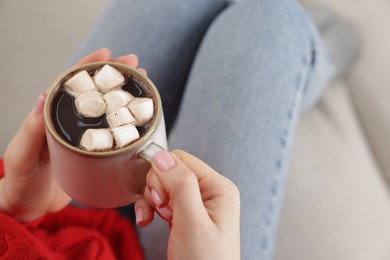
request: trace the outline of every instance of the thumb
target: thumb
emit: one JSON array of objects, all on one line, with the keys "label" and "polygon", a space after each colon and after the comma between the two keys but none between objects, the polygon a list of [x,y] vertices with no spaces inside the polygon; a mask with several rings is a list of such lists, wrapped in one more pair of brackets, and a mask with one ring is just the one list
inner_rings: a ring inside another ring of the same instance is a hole
[{"label": "thumb", "polygon": [[41,152],[45,144],[45,132],[43,114],[43,108],[46,96],[44,93],[38,97],[35,109],[29,113],[22,126],[14,137],[7,149],[5,156],[10,165],[14,171],[21,173],[27,172],[37,165],[41,157]]},{"label": "thumb", "polygon": [[177,156],[166,151],[160,151],[154,155],[152,165],[153,171],[157,176],[169,200],[168,205],[172,210],[173,215],[171,220],[176,221],[183,220],[188,224],[197,223],[201,220],[209,219],[209,216],[203,202],[198,180],[196,174],[189,169]]}]

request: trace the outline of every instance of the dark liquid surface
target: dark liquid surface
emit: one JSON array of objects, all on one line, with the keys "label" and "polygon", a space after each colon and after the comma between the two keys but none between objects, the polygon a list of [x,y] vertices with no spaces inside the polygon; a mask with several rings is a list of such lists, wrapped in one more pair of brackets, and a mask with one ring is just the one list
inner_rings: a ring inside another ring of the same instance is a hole
[{"label": "dark liquid surface", "polygon": [[[87,129],[94,128],[109,128],[106,118],[106,114],[96,118],[89,118],[83,117],[78,113],[74,101],[76,99],[61,88],[60,89],[54,98],[52,104],[52,108],[51,115],[54,126],[58,134],[66,141],[77,148],[83,134]],[[141,83],[131,77],[127,77],[125,83],[122,87],[123,90],[128,92],[135,97],[151,97],[150,93],[146,89]],[[136,126],[140,136],[144,135],[150,124],[142,126]]]}]

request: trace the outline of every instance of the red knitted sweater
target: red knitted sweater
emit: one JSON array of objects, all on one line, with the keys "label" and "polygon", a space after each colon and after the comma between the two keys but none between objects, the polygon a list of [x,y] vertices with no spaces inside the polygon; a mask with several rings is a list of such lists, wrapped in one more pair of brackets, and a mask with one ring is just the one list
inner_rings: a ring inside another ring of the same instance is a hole
[{"label": "red knitted sweater", "polygon": [[[101,210],[78,208],[69,206],[64,209],[56,213],[48,214],[33,222],[25,223],[20,223],[11,217],[4,214],[0,213],[0,259],[110,259],[143,259],[143,255],[141,249],[136,233],[131,224],[128,220],[120,215],[117,211],[112,209],[106,210]],[[3,161],[0,158],[0,178],[4,175]]]}]

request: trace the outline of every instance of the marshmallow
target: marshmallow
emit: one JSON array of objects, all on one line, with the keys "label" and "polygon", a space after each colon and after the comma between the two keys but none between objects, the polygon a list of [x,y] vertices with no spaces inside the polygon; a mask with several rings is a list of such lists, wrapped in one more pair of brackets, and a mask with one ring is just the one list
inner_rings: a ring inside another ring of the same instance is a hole
[{"label": "marshmallow", "polygon": [[153,101],[151,98],[136,98],[132,101],[131,101],[128,107],[138,122],[139,125],[145,124],[148,121],[153,117],[154,110],[154,106]]},{"label": "marshmallow", "polygon": [[76,97],[80,94],[87,91],[93,90],[97,90],[95,85],[92,79],[88,73],[88,72],[84,70],[79,72],[66,81],[64,84],[65,91],[66,91],[73,96]]},{"label": "marshmallow", "polygon": [[123,107],[107,115],[107,121],[110,127],[112,128],[128,124],[133,124],[134,126],[137,122],[134,118],[130,112],[127,107]]},{"label": "marshmallow", "polygon": [[94,78],[95,83],[99,90],[100,91],[104,93],[107,93],[120,86],[124,81],[124,76],[117,70],[111,66],[109,65],[105,65],[102,69],[95,73]]},{"label": "marshmallow", "polygon": [[106,111],[107,115],[108,114],[122,107],[125,107],[130,101],[134,99],[134,98],[129,92],[121,90],[114,90],[104,95],[103,98],[105,101],[107,106]]},{"label": "marshmallow", "polygon": [[98,117],[104,114],[104,113],[106,109],[106,105],[103,99],[102,94],[97,91],[88,91],[83,93],[76,97],[75,102],[76,107],[80,115],[86,117]]},{"label": "marshmallow", "polygon": [[129,144],[133,141],[137,140],[139,138],[139,134],[138,131],[134,125],[130,124],[118,127],[112,129],[113,136],[115,140],[116,145],[116,148],[121,148]]},{"label": "marshmallow", "polygon": [[113,146],[113,137],[111,133],[110,129],[89,129],[87,130],[86,130],[81,139],[80,143],[80,147],[81,147],[88,151],[103,151],[110,150]]}]

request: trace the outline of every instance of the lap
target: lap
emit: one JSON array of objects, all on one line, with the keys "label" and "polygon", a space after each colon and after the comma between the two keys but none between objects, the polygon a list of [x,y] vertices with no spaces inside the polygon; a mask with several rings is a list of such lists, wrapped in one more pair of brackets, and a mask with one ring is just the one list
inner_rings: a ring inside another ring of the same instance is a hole
[{"label": "lap", "polygon": [[[121,55],[131,52],[139,55],[141,66],[147,69],[150,76],[161,92],[168,129],[172,126],[180,105],[180,113],[170,137],[170,148],[180,148],[191,152],[234,181],[241,191],[242,215],[242,255],[244,259],[257,258],[270,259],[282,198],[293,134],[302,108],[316,99],[329,75],[326,73],[328,65],[318,35],[303,11],[295,1],[289,0],[273,1],[269,0],[255,1],[248,0],[236,1],[227,6],[224,1],[195,0],[191,1],[175,0],[157,1],[114,1],[109,7],[87,38],[76,56],[80,56],[97,48],[106,47],[113,49],[113,55]],[[164,222],[157,221],[153,226],[141,232],[146,251],[154,251],[154,257],[167,249],[161,239],[167,236],[168,228]]]}]

